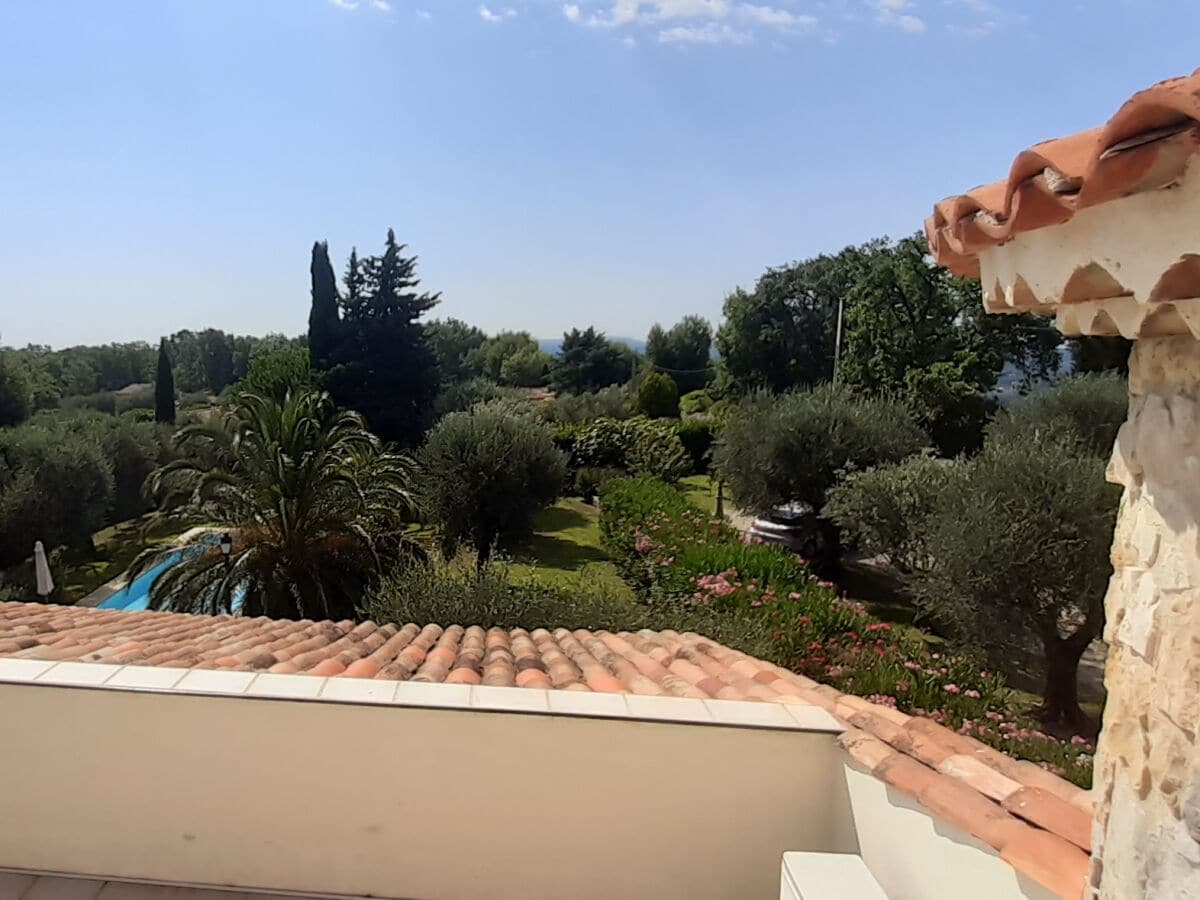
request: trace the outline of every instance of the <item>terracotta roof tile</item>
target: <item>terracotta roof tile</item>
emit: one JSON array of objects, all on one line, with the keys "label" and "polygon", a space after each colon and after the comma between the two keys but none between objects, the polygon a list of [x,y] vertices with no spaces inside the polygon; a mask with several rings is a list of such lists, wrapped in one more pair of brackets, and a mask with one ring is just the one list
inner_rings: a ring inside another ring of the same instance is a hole
[{"label": "terracotta roof tile", "polygon": [[1084,883],[1091,836],[1091,804],[1087,793],[1032,764],[1013,759],[938,724],[837,690],[694,634],[665,631],[614,632],[539,628],[534,630],[431,625],[296,621],[202,616],[150,611],[137,612],[0,602],[0,656],[381,679],[510,686],[668,696],[814,704],[832,712],[850,725],[839,740],[856,764],[995,849],[1019,871],[1064,896],[1079,897]]},{"label": "terracotta roof tile", "polygon": [[1200,148],[1200,68],[1193,75],[1166,80],[1132,96],[1104,126],[1036,145],[1017,155],[1005,180],[950,197],[936,204],[925,228],[932,252],[939,263],[962,275],[979,276],[978,253],[1007,241],[1015,235],[1068,221],[1080,210],[1138,192],[1164,187],[1176,181]]}]

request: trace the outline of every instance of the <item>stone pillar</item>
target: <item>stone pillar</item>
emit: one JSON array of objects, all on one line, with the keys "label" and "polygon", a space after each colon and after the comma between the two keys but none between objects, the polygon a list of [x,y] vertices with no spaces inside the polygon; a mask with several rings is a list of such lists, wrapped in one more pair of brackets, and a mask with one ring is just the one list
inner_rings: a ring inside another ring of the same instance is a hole
[{"label": "stone pillar", "polygon": [[1105,900],[1200,898],[1200,515],[1200,342],[1189,336],[1139,339],[1131,356],[1129,417],[1121,429],[1108,471],[1108,480],[1125,486],[1112,553],[1115,570],[1106,599],[1109,653],[1105,677],[1108,697],[1095,768],[1096,818],[1090,894]]}]

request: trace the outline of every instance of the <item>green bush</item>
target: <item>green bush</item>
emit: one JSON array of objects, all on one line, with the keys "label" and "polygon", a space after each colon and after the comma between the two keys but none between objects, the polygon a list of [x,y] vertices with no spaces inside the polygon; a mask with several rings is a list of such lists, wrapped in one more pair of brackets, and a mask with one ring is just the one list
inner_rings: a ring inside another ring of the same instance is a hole
[{"label": "green bush", "polygon": [[575,438],[573,462],[579,467],[619,469],[636,474],[653,475],[674,483],[691,472],[692,462],[677,433],[675,423],[638,417],[629,420],[600,419],[580,429]]},{"label": "green bush", "polygon": [[560,424],[586,424],[602,418],[617,419],[627,419],[631,414],[631,399],[628,390],[622,386],[611,386],[594,392],[579,394],[566,393],[560,394],[545,402],[542,407],[542,414],[549,421]]},{"label": "green bush", "polygon": [[378,622],[457,624],[485,623],[488,627],[533,629],[584,629],[623,632],[647,629],[698,633],[754,656],[770,658],[772,640],[764,624],[758,618],[717,614],[704,608],[633,606],[622,596],[591,583],[565,587],[550,586],[532,579],[515,581],[504,564],[492,562],[478,572],[455,568],[407,567],[394,572],[367,596],[360,615]]},{"label": "green bush", "polygon": [[988,438],[999,440],[1018,435],[1034,435],[1070,441],[1079,447],[1081,452],[1107,458],[1112,450],[1119,429],[1127,417],[1128,405],[1128,387],[1125,379],[1115,373],[1070,376],[1054,386],[1015,403],[1003,410],[994,420],[988,430]]},{"label": "green bush", "polygon": [[712,420],[685,420],[679,423],[677,431],[680,441],[692,460],[691,474],[704,474],[709,470],[712,449],[720,429],[719,424]]},{"label": "green bush", "polygon": [[679,403],[680,413],[685,416],[700,415],[709,412],[715,401],[707,390],[701,389],[684,394],[680,399]]},{"label": "green bush", "polygon": [[624,477],[625,473],[621,469],[584,467],[575,472],[574,483],[575,494],[589,504],[594,502],[600,487],[609,480]]},{"label": "green bush", "polygon": [[114,412],[119,415],[133,411],[149,410],[153,412],[155,405],[153,385],[142,385],[118,392],[114,395]]},{"label": "green bush", "polygon": [[307,347],[295,346],[285,346],[257,355],[251,360],[246,375],[233,388],[233,394],[251,393],[281,402],[288,392],[310,387],[313,382],[310,352]]},{"label": "green bush", "polygon": [[948,491],[957,489],[957,476],[963,471],[960,463],[919,454],[897,464],[876,467],[847,475],[845,479],[831,490],[822,514],[837,524],[851,545],[871,555],[884,554],[902,571],[912,572],[927,562],[926,533],[938,499]]},{"label": "green bush", "polygon": [[663,418],[679,418],[680,402],[678,386],[669,375],[659,372],[651,372],[642,381],[637,394],[638,411],[652,419]]},{"label": "green bush", "polygon": [[692,460],[682,443],[674,426],[670,423],[654,420],[634,419],[625,424],[630,432],[625,466],[632,474],[653,476],[673,484],[692,472]]},{"label": "green bush", "polygon": [[825,387],[779,395],[756,394],[743,403],[726,424],[714,453],[714,465],[729,487],[733,500],[742,508],[761,514],[781,504],[800,500],[820,511],[828,491],[843,473],[901,460],[928,446],[928,440],[903,404],[885,400],[857,398],[839,389]]},{"label": "green bush", "polygon": [[99,412],[114,416],[117,411],[117,398],[114,392],[109,391],[63,398],[60,404],[61,409],[68,412],[89,411]]},{"label": "green bush", "polygon": [[422,507],[438,528],[442,549],[449,558],[464,541],[475,548],[480,565],[485,564],[498,541],[522,536],[531,532],[534,513],[558,499],[566,473],[566,458],[555,446],[549,430],[529,417],[513,415],[501,410],[481,407],[468,412],[452,413],[441,420],[429,433],[418,457],[423,469]]},{"label": "green bush", "polygon": [[90,433],[42,426],[32,423],[0,432],[0,567],[11,565],[30,555],[35,540],[42,540],[48,549],[63,545],[80,548],[90,547],[92,534],[104,525],[114,494],[113,470],[102,445]]}]

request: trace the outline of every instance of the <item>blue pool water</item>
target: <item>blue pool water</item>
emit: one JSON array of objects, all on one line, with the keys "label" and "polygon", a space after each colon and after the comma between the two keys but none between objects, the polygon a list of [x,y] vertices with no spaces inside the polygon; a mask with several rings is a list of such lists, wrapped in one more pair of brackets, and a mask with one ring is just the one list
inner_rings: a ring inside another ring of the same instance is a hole
[{"label": "blue pool water", "polygon": [[162,562],[142,574],[125,587],[100,604],[101,609],[144,610],[148,608],[150,588],[160,575],[180,560],[183,553],[174,553]]}]

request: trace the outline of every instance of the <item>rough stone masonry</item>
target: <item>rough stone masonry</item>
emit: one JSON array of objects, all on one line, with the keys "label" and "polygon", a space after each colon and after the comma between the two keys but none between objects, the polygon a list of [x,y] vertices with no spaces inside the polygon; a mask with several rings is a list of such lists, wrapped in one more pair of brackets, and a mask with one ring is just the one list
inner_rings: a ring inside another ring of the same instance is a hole
[{"label": "rough stone masonry", "polygon": [[[1200,751],[1197,744],[1200,712],[1200,342],[1186,335],[1136,341],[1130,364],[1130,409],[1108,466],[1108,480],[1125,486],[1111,558],[1115,569],[1106,599],[1109,652],[1105,678],[1108,694],[1104,731],[1096,762],[1097,805],[1090,894],[1107,900],[1200,898]],[[1110,844],[1121,852],[1105,854]]]}]

